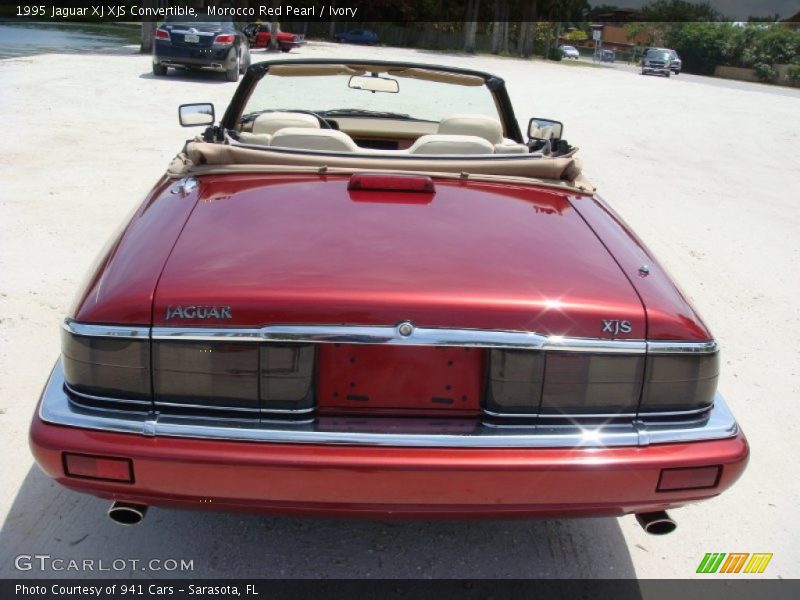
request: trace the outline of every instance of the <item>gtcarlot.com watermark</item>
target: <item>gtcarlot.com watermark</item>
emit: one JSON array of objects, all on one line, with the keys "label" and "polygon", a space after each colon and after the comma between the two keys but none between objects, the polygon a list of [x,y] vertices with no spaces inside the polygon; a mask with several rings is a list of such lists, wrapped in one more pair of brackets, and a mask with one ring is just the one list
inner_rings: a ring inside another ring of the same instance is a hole
[{"label": "gtcarlot.com watermark", "polygon": [[101,572],[122,572],[141,571],[164,572],[185,572],[194,570],[194,564],[193,559],[154,558],[150,559],[122,558],[111,559],[105,558],[91,558],[77,559],[56,557],[48,554],[22,554],[16,556],[14,562],[15,569],[19,571],[64,572],[84,572],[88,573]]}]

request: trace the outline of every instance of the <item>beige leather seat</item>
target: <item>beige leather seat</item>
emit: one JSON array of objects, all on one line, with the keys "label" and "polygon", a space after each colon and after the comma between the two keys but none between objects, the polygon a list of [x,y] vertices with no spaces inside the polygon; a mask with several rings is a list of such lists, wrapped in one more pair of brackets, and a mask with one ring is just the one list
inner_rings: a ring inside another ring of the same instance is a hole
[{"label": "beige leather seat", "polygon": [[297,128],[320,129],[320,124],[317,118],[309,114],[293,112],[267,112],[257,116],[253,122],[252,133],[257,134],[265,134],[272,135],[280,129],[289,128]]},{"label": "beige leather seat", "polygon": [[503,137],[503,132],[501,124],[498,120],[488,116],[475,114],[457,114],[444,117],[440,122],[437,130],[437,134],[477,136],[493,144],[495,153],[508,154],[521,154],[529,152],[527,146]]},{"label": "beige leather seat", "polygon": [[327,129],[313,129],[298,127],[288,127],[277,131],[272,137],[269,146],[275,148],[281,148],[333,152],[359,152],[359,148],[352,138],[345,133],[337,130]]},{"label": "beige leather seat", "polygon": [[494,154],[494,146],[490,143],[481,137],[470,135],[452,135],[430,134],[419,137],[406,152],[413,154],[436,154],[457,155],[490,154]]},{"label": "beige leather seat", "polygon": [[238,136],[240,143],[268,146],[271,140],[272,136],[266,133],[262,133],[240,132]]}]

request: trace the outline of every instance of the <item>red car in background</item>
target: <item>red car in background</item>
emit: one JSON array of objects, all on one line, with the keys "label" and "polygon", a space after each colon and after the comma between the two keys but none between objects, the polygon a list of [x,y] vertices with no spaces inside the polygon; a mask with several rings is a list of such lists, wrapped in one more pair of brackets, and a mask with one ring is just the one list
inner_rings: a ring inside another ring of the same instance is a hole
[{"label": "red car in background", "polygon": [[152,506],[328,515],[454,517],[635,515],[648,533],[667,533],[676,527],[664,510],[718,496],[738,480],[750,454],[744,435],[718,390],[719,346],[697,313],[647,248],[586,180],[558,121],[532,118],[523,136],[502,79],[485,72],[416,63],[330,60],[272,60],[251,65],[218,124],[211,104],[183,105],[180,124],[207,126],[202,137],[188,142],[98,262],[61,327],[62,349],[33,418],[30,440],[35,459],[48,475],[67,487],[108,499],[115,522],[137,524]]},{"label": "red car in background", "polygon": [[[272,24],[268,22],[257,24],[248,24],[243,30],[249,41],[252,48],[269,48],[272,36]],[[307,43],[303,34],[296,34],[283,31],[278,29],[277,36],[279,49],[284,52],[288,52],[293,48],[303,45]]]}]

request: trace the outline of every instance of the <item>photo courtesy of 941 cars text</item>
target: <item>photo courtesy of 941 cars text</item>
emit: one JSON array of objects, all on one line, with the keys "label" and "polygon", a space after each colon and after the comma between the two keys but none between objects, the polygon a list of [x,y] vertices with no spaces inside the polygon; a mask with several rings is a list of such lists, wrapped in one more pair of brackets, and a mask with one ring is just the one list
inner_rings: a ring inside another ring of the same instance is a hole
[{"label": "photo courtesy of 941 cars text", "polygon": [[234,596],[307,597],[482,597],[491,596],[562,597],[577,585],[615,597],[795,598],[800,560],[795,402],[799,393],[800,209],[794,191],[800,178],[800,5],[794,0],[738,1],[629,0],[625,2],[497,0],[295,2],[142,0],[137,2],[0,3],[0,273],[0,429],[3,495],[0,505],[0,597]]}]

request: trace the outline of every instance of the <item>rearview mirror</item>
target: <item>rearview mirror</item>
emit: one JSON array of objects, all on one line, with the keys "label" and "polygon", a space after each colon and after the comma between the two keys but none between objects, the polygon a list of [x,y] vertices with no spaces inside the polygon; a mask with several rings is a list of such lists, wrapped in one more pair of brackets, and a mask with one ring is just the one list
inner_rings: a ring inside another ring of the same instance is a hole
[{"label": "rearview mirror", "polygon": [[397,80],[392,78],[375,76],[351,76],[347,85],[352,89],[359,89],[374,92],[399,93],[399,84]]},{"label": "rearview mirror", "polygon": [[529,123],[528,130],[528,135],[529,139],[557,140],[563,138],[563,123],[549,119],[536,118],[532,118]]},{"label": "rearview mirror", "polygon": [[185,104],[179,106],[179,123],[184,127],[211,125],[215,122],[215,113],[213,104],[207,103],[199,103],[195,104]]}]

